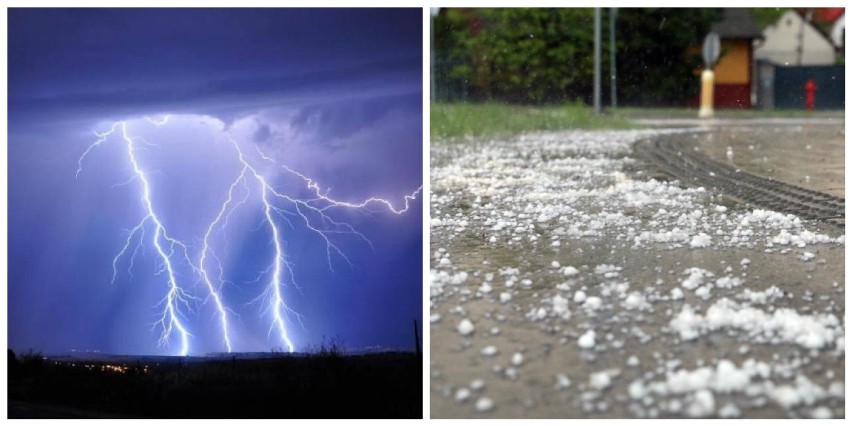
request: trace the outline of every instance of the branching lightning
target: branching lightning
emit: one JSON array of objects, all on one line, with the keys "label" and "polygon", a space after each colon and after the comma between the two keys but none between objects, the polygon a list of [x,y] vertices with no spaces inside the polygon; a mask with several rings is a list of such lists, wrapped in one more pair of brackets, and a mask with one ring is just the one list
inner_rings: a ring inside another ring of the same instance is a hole
[{"label": "branching lightning", "polygon": [[[161,265],[159,274],[165,274],[166,287],[161,310],[153,326],[160,331],[159,344],[166,345],[176,336],[180,341],[179,355],[189,355],[191,334],[187,325],[188,315],[194,313],[193,303],[214,303],[222,347],[227,352],[234,351],[231,321],[237,315],[229,306],[221,291],[226,282],[224,268],[214,246],[214,235],[227,229],[229,219],[236,209],[247,205],[252,192],[259,200],[263,220],[273,253],[260,277],[267,276],[264,289],[256,300],[263,302],[270,319],[269,334],[290,353],[296,348],[288,330],[289,318],[294,317],[301,322],[301,317],[287,305],[284,294],[285,282],[295,285],[293,268],[285,253],[286,234],[279,221],[285,221],[292,229],[296,221],[324,242],[328,267],[333,272],[332,262],[334,255],[351,264],[350,260],[335,243],[333,235],[344,234],[353,235],[371,245],[370,240],[347,223],[336,220],[330,216],[332,209],[368,210],[373,205],[396,215],[406,213],[422,190],[422,186],[404,198],[401,208],[384,198],[372,197],[358,202],[338,200],[329,196],[330,190],[323,191],[313,179],[285,165],[278,165],[281,170],[302,181],[310,196],[305,199],[289,195],[280,190],[252,164],[236,138],[226,131],[227,137],[242,168],[231,183],[216,213],[206,227],[195,259],[191,254],[191,246],[171,236],[152,200],[152,187],[146,170],[136,156],[136,144],[143,139],[129,135],[127,121],[113,123],[108,131],[94,134],[97,138],[79,157],[76,177],[82,172],[84,161],[94,149],[112,139],[121,139],[124,143],[127,160],[133,172],[129,180],[121,185],[137,181],[144,214],[134,227],[129,230],[124,243],[112,261],[112,284],[119,278],[119,263],[128,262],[127,272],[131,279],[134,260],[142,247],[151,244]],[[187,264],[201,283],[204,297],[195,297],[184,283],[188,280],[177,273],[175,262]],[[149,124],[159,127],[169,123],[169,115],[159,119],[144,117]],[[258,154],[266,161],[276,162],[258,149]],[[236,195],[241,188],[246,193],[241,200]]]}]

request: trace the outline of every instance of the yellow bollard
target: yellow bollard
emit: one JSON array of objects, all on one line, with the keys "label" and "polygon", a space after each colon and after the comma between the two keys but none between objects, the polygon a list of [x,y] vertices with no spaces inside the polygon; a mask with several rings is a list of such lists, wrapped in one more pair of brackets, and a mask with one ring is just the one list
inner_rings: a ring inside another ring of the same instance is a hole
[{"label": "yellow bollard", "polygon": [[699,118],[708,118],[713,117],[713,106],[714,74],[711,69],[705,69],[701,74],[701,88],[700,101]]}]

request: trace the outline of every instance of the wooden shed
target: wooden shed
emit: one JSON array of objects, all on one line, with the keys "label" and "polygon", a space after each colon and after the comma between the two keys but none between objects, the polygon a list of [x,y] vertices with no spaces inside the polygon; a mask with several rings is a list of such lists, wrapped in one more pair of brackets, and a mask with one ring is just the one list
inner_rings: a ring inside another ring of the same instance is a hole
[{"label": "wooden shed", "polygon": [[715,75],[714,98],[714,107],[719,108],[748,108],[752,106],[751,97],[753,81],[753,74],[754,54],[753,50],[754,40],[763,38],[761,30],[747,9],[735,8],[725,8],[722,20],[712,25],[711,30],[717,33],[721,40],[721,55],[719,60],[713,68]]}]

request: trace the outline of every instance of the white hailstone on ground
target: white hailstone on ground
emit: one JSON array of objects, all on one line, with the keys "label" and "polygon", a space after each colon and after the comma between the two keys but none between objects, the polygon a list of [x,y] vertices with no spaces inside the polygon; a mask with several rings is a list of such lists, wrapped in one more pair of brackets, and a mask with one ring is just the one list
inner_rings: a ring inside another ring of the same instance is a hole
[{"label": "white hailstone on ground", "polygon": [[497,242],[497,238],[495,236],[491,236],[489,240],[490,243],[495,243]]},{"label": "white hailstone on ground", "polygon": [[750,383],[750,374],[744,369],[738,369],[731,360],[723,359],[718,362],[712,387],[715,391],[723,393],[730,393],[743,390]]},{"label": "white hailstone on ground", "polygon": [[465,272],[463,271],[450,277],[449,282],[451,284],[455,285],[459,285],[465,282],[468,276],[469,275]]},{"label": "white hailstone on ground", "polygon": [[719,410],[718,414],[720,418],[738,418],[741,416],[741,412],[737,406],[732,403],[728,403]]},{"label": "white hailstone on ground", "polygon": [[768,393],[770,398],[771,398],[779,405],[785,408],[790,408],[800,403],[802,398],[794,387],[787,385],[777,386],[770,389]]},{"label": "white hailstone on ground", "polygon": [[742,281],[740,278],[736,277],[725,276],[717,279],[715,283],[716,287],[721,288],[725,288],[727,289],[737,287],[741,285]]},{"label": "white hailstone on ground", "polygon": [[763,291],[754,291],[747,289],[742,293],[740,297],[751,302],[753,304],[765,304],[770,301],[783,297],[784,293],[778,287],[774,285]]},{"label": "white hailstone on ground", "polygon": [[628,388],[628,392],[629,396],[633,399],[640,399],[644,398],[647,394],[647,390],[642,380],[639,379],[632,381]]},{"label": "white hailstone on ground", "polygon": [[495,336],[500,334],[500,328],[498,327],[492,327],[490,330],[490,334]]},{"label": "white hailstone on ground", "polygon": [[703,316],[696,314],[693,308],[688,304],[682,307],[681,312],[676,315],[670,322],[670,326],[672,330],[679,333],[681,338],[686,341],[696,339],[700,334],[704,320]]},{"label": "white hailstone on ground", "polygon": [[611,385],[611,378],[609,372],[605,371],[595,372],[590,375],[589,383],[592,388],[598,390],[603,390],[607,388]]},{"label": "white hailstone on ground", "polygon": [[474,391],[478,391],[482,390],[485,386],[485,381],[481,379],[474,379],[470,384],[470,388]]},{"label": "white hailstone on ground", "polygon": [[687,278],[681,282],[681,286],[689,290],[694,290],[700,286],[704,281],[704,276],[712,276],[711,272],[695,267],[687,269],[683,274],[689,274],[688,278]]},{"label": "white hailstone on ground", "polygon": [[746,258],[743,258],[740,263],[742,266],[746,266],[751,263],[750,259]]},{"label": "white hailstone on ground", "polygon": [[564,275],[567,276],[573,276],[579,274],[579,270],[572,266],[567,266],[562,269]]},{"label": "white hailstone on ground", "polygon": [[465,402],[470,398],[471,394],[470,390],[466,388],[461,388],[457,390],[455,394],[455,398],[456,402],[460,403],[464,403]]},{"label": "white hailstone on ground", "polygon": [[502,292],[500,295],[500,301],[501,303],[505,303],[509,302],[512,298],[511,294],[507,292]]},{"label": "white hailstone on ground", "polygon": [[667,410],[672,413],[680,413],[682,409],[682,401],[679,399],[673,399],[668,402],[667,406]]},{"label": "white hailstone on ground", "polygon": [[571,382],[570,378],[566,375],[561,373],[557,373],[559,374],[556,374],[556,380],[555,389],[558,390],[566,389],[570,387],[572,382]]},{"label": "white hailstone on ground", "polygon": [[732,149],[729,145],[726,150],[726,156],[728,160],[731,160],[733,158],[734,154]]},{"label": "white hailstone on ground", "polygon": [[583,335],[578,338],[578,344],[581,348],[585,349],[589,349],[595,346],[595,342],[596,334],[594,330],[587,330]]},{"label": "white hailstone on ground", "polygon": [[635,355],[631,355],[627,360],[627,365],[631,367],[635,367],[639,365],[640,364],[639,360]]},{"label": "white hailstone on ground", "polygon": [[504,373],[505,377],[511,380],[516,380],[518,377],[518,370],[512,367],[509,367],[504,370]]},{"label": "white hailstone on ground", "polygon": [[592,310],[596,310],[600,308],[602,304],[602,300],[598,297],[596,297],[592,296],[585,299],[583,306],[584,309]]},{"label": "white hailstone on ground", "polygon": [[439,263],[440,266],[449,266],[451,265],[451,261],[447,258],[445,257],[441,259]]},{"label": "white hailstone on ground", "polygon": [[675,288],[671,290],[671,296],[672,300],[679,300],[684,298],[684,294],[682,290],[679,288]]},{"label": "white hailstone on ground", "polygon": [[475,329],[474,325],[471,321],[467,319],[463,319],[457,326],[457,330],[462,336],[467,336],[473,333]]},{"label": "white hailstone on ground", "polygon": [[690,247],[695,248],[705,248],[711,245],[713,239],[708,235],[702,232],[692,238],[690,242]]},{"label": "white hailstone on ground", "polygon": [[494,407],[494,403],[492,399],[488,397],[483,396],[478,399],[475,405],[477,412],[486,412],[491,411]]},{"label": "white hailstone on ground", "polygon": [[594,273],[599,274],[605,274],[609,272],[617,272],[621,270],[621,268],[611,264],[600,264],[595,267]]},{"label": "white hailstone on ground", "polygon": [[705,315],[696,314],[691,306],[686,306],[671,320],[669,325],[672,330],[679,333],[683,340],[691,340],[708,331],[724,329],[736,329],[744,331],[761,341],[773,340],[796,344],[808,349],[819,349],[836,342],[837,337],[842,335],[842,324],[836,316],[829,314],[804,315],[789,308],[779,308],[769,312],[723,298],[717,301],[708,308]]},{"label": "white hailstone on ground", "polygon": [[845,384],[842,382],[832,382],[828,387],[828,394],[833,397],[840,398],[845,398]]},{"label": "white hailstone on ground", "polygon": [[624,305],[627,309],[640,309],[644,307],[647,303],[645,298],[643,294],[638,292],[631,292],[625,300]]},{"label": "white hailstone on ground", "polygon": [[512,356],[511,363],[516,366],[520,366],[523,364],[524,360],[523,354],[519,353],[521,352],[517,352]]},{"label": "white hailstone on ground", "polygon": [[693,394],[693,399],[687,410],[687,414],[691,417],[706,417],[713,413],[715,409],[715,400],[712,392],[706,389],[701,389]]},{"label": "white hailstone on ground", "polygon": [[570,318],[570,312],[568,308],[568,300],[564,298],[559,295],[555,295],[552,300],[553,306],[553,312],[557,315],[566,319]]},{"label": "white hailstone on ground", "polygon": [[811,412],[811,418],[820,419],[828,419],[832,418],[832,412],[830,408],[823,406],[814,408]]},{"label": "white hailstone on ground", "polygon": [[810,252],[804,251],[800,258],[800,259],[806,262],[810,261],[811,260],[815,257],[815,254]]},{"label": "white hailstone on ground", "polygon": [[491,345],[489,345],[482,349],[481,352],[482,355],[487,357],[491,357],[497,355],[499,351],[498,350],[495,346]]},{"label": "white hailstone on ground", "polygon": [[584,293],[581,289],[574,293],[573,300],[576,303],[581,303],[585,301],[587,297],[585,291]]},{"label": "white hailstone on ground", "polygon": [[558,269],[560,268],[560,264],[559,262],[554,260],[553,262],[552,260],[551,267],[554,269]]},{"label": "white hailstone on ground", "polygon": [[436,313],[437,314],[431,314],[430,317],[430,323],[436,323],[440,321],[441,319],[441,315]]},{"label": "white hailstone on ground", "polygon": [[487,294],[491,292],[492,291],[492,287],[486,283],[482,283],[478,290],[480,293]]}]

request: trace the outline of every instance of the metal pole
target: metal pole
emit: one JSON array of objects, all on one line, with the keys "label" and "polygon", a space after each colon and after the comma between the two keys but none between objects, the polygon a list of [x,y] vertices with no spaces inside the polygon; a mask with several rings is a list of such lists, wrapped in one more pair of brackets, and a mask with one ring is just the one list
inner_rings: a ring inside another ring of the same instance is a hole
[{"label": "metal pole", "polygon": [[600,8],[595,8],[594,11],[594,115],[601,115],[601,33],[601,12]]},{"label": "metal pole", "polygon": [[434,9],[431,9],[430,12],[430,101],[434,103],[436,99],[435,73],[437,64],[436,63],[435,45],[434,30],[434,15],[435,17]]},{"label": "metal pole", "polygon": [[610,8],[610,72],[611,80],[610,84],[611,92],[611,106],[614,110],[617,105],[616,82],[616,57],[615,34],[615,27],[617,8]]},{"label": "metal pole", "polygon": [[437,59],[435,43],[434,26],[435,25],[434,20],[438,15],[441,8],[430,8],[430,101],[435,103],[437,95],[436,79],[437,65]]}]

